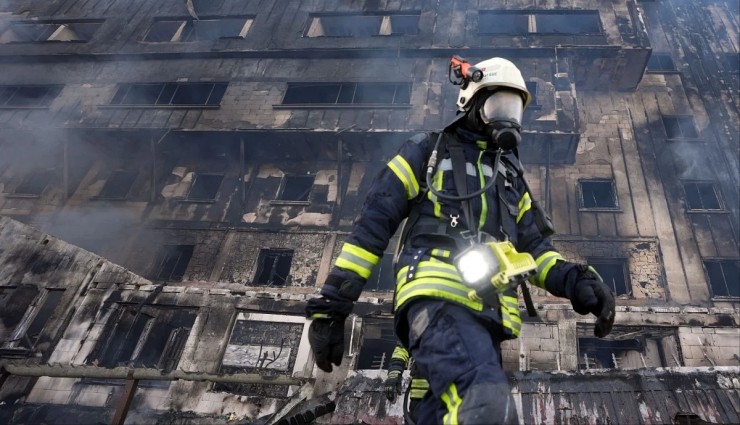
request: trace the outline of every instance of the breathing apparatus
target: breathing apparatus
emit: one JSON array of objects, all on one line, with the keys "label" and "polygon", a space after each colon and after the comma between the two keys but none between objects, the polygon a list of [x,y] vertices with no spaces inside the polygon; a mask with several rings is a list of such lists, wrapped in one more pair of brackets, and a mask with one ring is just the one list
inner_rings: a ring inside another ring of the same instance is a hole
[{"label": "breathing apparatus", "polygon": [[[489,136],[494,146],[490,146],[483,153],[495,152],[493,176],[478,190],[467,194],[465,172],[461,173],[464,181],[458,182],[459,173],[454,176],[458,194],[451,195],[438,191],[432,183],[432,176],[436,167],[438,152],[443,147],[445,132],[440,133],[427,164],[426,179],[427,188],[440,199],[462,202],[470,229],[460,234],[469,242],[469,246],[454,258],[454,263],[463,280],[470,289],[468,298],[493,304],[496,293],[502,292],[519,284],[535,273],[537,265],[529,253],[518,253],[509,240],[499,241],[476,229],[470,224],[469,200],[486,192],[494,185],[499,172],[502,153],[515,148],[521,139],[520,135],[522,115],[531,98],[520,72],[510,61],[500,58],[492,58],[472,66],[465,59],[454,55],[450,62],[448,74],[451,83],[461,86],[457,102],[458,110],[464,113],[467,127]],[[453,170],[461,164],[453,158]]]}]

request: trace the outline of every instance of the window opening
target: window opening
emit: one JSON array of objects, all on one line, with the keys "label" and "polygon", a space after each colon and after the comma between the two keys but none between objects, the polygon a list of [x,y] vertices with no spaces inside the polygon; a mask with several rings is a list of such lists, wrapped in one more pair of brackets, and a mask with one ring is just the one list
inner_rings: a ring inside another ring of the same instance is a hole
[{"label": "window opening", "polygon": [[56,85],[52,86],[34,85],[32,86],[0,86],[0,108],[23,108],[48,107],[59,94],[63,87]]},{"label": "window opening", "polygon": [[250,29],[253,19],[242,17],[215,17],[213,18],[204,18],[196,20],[190,19],[157,19],[152,25],[144,38],[145,42],[183,42],[216,40],[224,38],[244,38]]},{"label": "window opening", "polygon": [[311,37],[360,37],[383,36],[414,35],[418,33],[419,14],[406,14],[372,15],[325,15],[312,17],[306,36]]},{"label": "window opening", "polygon": [[669,53],[657,53],[653,52],[648,62],[647,66],[647,70],[653,72],[658,72],[675,71],[676,69],[673,61]]},{"label": "window opening", "polygon": [[33,301],[36,300],[40,292],[36,285],[23,284],[16,287],[6,287],[0,288],[0,304],[3,308],[0,308],[0,343],[9,343],[15,330],[27,315],[27,311]]},{"label": "window opening", "polygon": [[51,22],[43,23],[35,22],[31,23],[23,22],[18,22],[11,24],[10,28],[0,35],[0,43],[21,43],[44,42],[89,42],[102,23],[102,21],[89,21],[87,22],[75,22],[55,23]]},{"label": "window opening", "polygon": [[681,366],[680,352],[674,328],[655,328],[615,327],[610,335],[605,338],[593,338],[593,327],[583,324],[579,324],[577,330],[579,363],[578,368],[582,370],[595,369],[632,369],[677,366]]},{"label": "window opening", "polygon": [[714,259],[712,260],[705,260],[704,264],[708,277],[712,292],[712,297],[740,297],[740,260],[734,259]]},{"label": "window opening", "polygon": [[740,53],[726,53],[725,56],[725,68],[728,73],[735,74],[740,74]]},{"label": "window opening", "polygon": [[601,25],[598,11],[594,10],[574,11],[546,10],[535,11],[525,10],[494,10],[490,11],[481,11],[479,17],[478,32],[482,35],[493,35],[562,34],[598,35],[602,33]]},{"label": "window opening", "polygon": [[135,83],[131,84],[121,84],[109,105],[134,106],[157,106],[161,107],[172,106],[219,106],[226,89],[228,83]]},{"label": "window opening", "polygon": [[160,255],[157,271],[155,275],[157,280],[172,281],[181,281],[183,277],[193,253],[194,245],[165,245]]},{"label": "window opening", "polygon": [[97,198],[108,199],[125,199],[131,188],[136,178],[137,173],[131,171],[121,170],[115,170],[106,181]]},{"label": "window opening", "polygon": [[303,202],[308,201],[309,195],[315,180],[315,176],[309,175],[304,176],[284,176],[280,196],[278,196],[278,200],[291,201],[301,201]]},{"label": "window opening", "polygon": [[719,200],[719,197],[714,182],[691,181],[687,181],[683,183],[687,207],[688,210],[722,210],[722,206]]},{"label": "window opening", "polygon": [[294,251],[291,249],[265,248],[260,250],[258,260],[258,266],[256,274],[255,283],[259,285],[274,286],[284,286],[288,279]]},{"label": "window opening", "polygon": [[[304,317],[245,313],[239,313],[230,336],[222,361],[219,373],[257,373],[263,376],[279,376],[284,375],[291,376],[295,369],[305,322]],[[287,397],[287,387],[275,385],[216,383],[213,391],[224,391],[235,394],[264,397]]]},{"label": "window opening", "polygon": [[121,304],[105,325],[103,334],[88,361],[103,367],[111,368],[121,366],[130,366],[163,369],[166,373],[176,367],[197,314],[190,309],[160,307],[156,306],[125,305]]},{"label": "window opening", "polygon": [[363,338],[356,369],[374,369],[378,370],[387,368],[394,349],[397,343],[397,339],[395,335],[392,320],[365,318],[364,323]]},{"label": "window opening", "polygon": [[365,290],[374,291],[391,291],[395,290],[395,279],[393,267],[393,253],[385,253],[378,264],[373,269],[372,273],[368,278],[365,286]]},{"label": "window opening", "polygon": [[300,104],[325,104],[348,105],[356,104],[369,105],[408,105],[410,101],[411,83],[288,83],[288,87],[282,102],[283,105]]},{"label": "window opening", "polygon": [[617,205],[614,187],[613,180],[583,180],[579,182],[580,186],[582,207],[588,209],[616,209]]},{"label": "window opening", "polygon": [[31,172],[25,175],[23,180],[16,188],[13,194],[18,196],[39,197],[50,183],[54,174],[54,172],[50,170],[41,171]]},{"label": "window opening", "polygon": [[667,138],[671,139],[686,138],[696,138],[698,135],[694,126],[693,119],[689,116],[665,116],[662,118],[665,127]]},{"label": "window opening", "polygon": [[217,174],[196,174],[186,199],[190,201],[197,201],[208,202],[215,201],[220,186],[223,179],[223,175]]},{"label": "window opening", "polygon": [[616,295],[632,295],[631,290],[631,286],[628,281],[627,262],[625,259],[614,259],[592,258],[587,260],[588,264],[594,267],[604,281],[604,283],[612,289]]}]

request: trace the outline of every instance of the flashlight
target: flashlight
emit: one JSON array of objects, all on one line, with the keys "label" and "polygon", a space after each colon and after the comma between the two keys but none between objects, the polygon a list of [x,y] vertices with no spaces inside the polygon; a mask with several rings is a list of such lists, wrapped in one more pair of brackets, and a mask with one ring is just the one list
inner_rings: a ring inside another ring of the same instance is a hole
[{"label": "flashlight", "polygon": [[471,289],[467,295],[471,300],[480,301],[514,287],[533,275],[537,268],[536,262],[529,253],[518,253],[511,242],[506,241],[481,244],[474,244],[456,257],[453,261],[464,282]]}]

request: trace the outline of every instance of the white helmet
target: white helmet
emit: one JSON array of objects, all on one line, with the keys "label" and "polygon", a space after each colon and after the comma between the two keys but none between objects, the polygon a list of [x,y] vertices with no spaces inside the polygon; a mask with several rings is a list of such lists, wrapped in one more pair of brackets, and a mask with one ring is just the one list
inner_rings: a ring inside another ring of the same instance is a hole
[{"label": "white helmet", "polygon": [[496,57],[478,63],[474,66],[483,72],[483,78],[478,82],[469,81],[467,85],[460,90],[457,101],[458,110],[463,112],[468,110],[471,106],[471,102],[477,92],[483,89],[500,86],[509,87],[520,91],[524,97],[524,105],[525,110],[531,99],[531,95],[528,91],[524,80],[519,69],[510,61],[503,58]]}]

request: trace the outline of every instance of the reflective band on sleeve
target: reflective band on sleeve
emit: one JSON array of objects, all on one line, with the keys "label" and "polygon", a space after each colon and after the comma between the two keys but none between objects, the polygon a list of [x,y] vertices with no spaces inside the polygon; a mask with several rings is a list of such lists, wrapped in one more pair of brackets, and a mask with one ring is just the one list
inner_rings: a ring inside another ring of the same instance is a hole
[{"label": "reflective band on sleeve", "polygon": [[413,171],[407,161],[400,155],[396,155],[388,164],[388,166],[395,174],[405,187],[408,199],[413,199],[419,194],[419,185]]},{"label": "reflective band on sleeve", "polygon": [[446,392],[442,394],[441,399],[445,404],[447,408],[448,413],[444,415],[443,420],[443,424],[448,425],[454,425],[458,424],[458,410],[462,402],[462,400],[458,394],[455,383],[452,383]]},{"label": "reflective band on sleeve", "polygon": [[335,264],[339,268],[350,270],[365,279],[367,279],[370,275],[374,266],[378,263],[379,257],[360,247],[349,243],[344,243],[340,254]]},{"label": "reflective band on sleeve", "polygon": [[407,350],[403,347],[401,346],[396,346],[392,354],[391,358],[394,359],[398,359],[404,362],[404,364],[408,363],[409,359],[409,354]]},{"label": "reflective band on sleeve", "polygon": [[537,268],[537,273],[534,281],[535,285],[541,288],[545,289],[545,282],[547,274],[551,267],[555,264],[558,259],[563,260],[562,256],[557,252],[553,251],[547,251],[539,256],[536,260]]},{"label": "reflective band on sleeve", "polygon": [[532,201],[530,196],[528,192],[525,192],[518,204],[519,209],[519,213],[516,219],[517,224],[518,223],[526,212],[530,210]]}]

